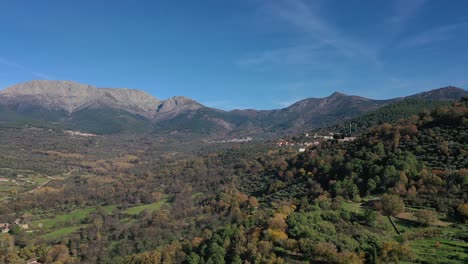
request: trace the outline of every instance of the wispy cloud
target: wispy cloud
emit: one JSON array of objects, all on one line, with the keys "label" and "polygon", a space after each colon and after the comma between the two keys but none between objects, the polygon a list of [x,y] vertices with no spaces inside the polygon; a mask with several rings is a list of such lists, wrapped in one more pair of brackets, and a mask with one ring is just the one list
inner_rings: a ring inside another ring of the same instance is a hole
[{"label": "wispy cloud", "polygon": [[29,69],[23,65],[10,60],[8,60],[2,57],[0,57],[0,65],[3,65],[9,68],[23,72],[26,72],[35,78],[44,79],[54,79],[53,77],[47,74],[41,73],[42,72],[33,71]]},{"label": "wispy cloud", "polygon": [[301,0],[284,0],[280,1],[271,1],[267,2],[266,9],[272,15],[277,17],[292,26],[301,31],[302,34],[307,34],[308,37],[322,44],[333,48],[346,57],[364,57],[374,59],[373,49],[369,47],[366,43],[361,42],[348,36],[333,26],[321,16],[319,14],[320,5],[316,1],[312,3]]},{"label": "wispy cloud", "polygon": [[8,67],[20,70],[25,70],[25,67],[21,65],[11,61],[7,60],[4,58],[0,57],[0,64],[1,64]]},{"label": "wispy cloud", "polygon": [[263,50],[253,54],[248,54],[236,62],[240,66],[254,67],[261,70],[272,65],[280,65],[284,66],[299,65],[315,66],[314,69],[321,70],[331,70],[346,60],[354,60],[367,63],[375,67],[381,67],[377,52],[379,50],[373,43],[359,39],[349,35],[333,25],[324,17],[320,15],[320,2],[316,1],[294,0],[280,0],[276,1],[264,1],[262,7],[262,12],[274,21],[279,22],[289,28],[293,32],[297,32],[297,38],[291,41],[287,47],[272,48]]},{"label": "wispy cloud", "polygon": [[245,57],[238,61],[238,64],[242,66],[256,66],[264,64],[271,64],[294,65],[304,65],[314,63],[314,58],[319,55],[322,47],[322,45],[312,45],[308,46],[295,46],[284,48],[280,48],[268,50],[263,51],[256,54],[252,54]]},{"label": "wispy cloud", "polygon": [[389,22],[395,26],[397,31],[399,31],[409,22],[414,19],[424,6],[427,0],[394,0],[394,15],[389,18]]},{"label": "wispy cloud", "polygon": [[385,32],[381,41],[379,52],[390,45],[393,45],[395,40],[406,30],[412,21],[416,19],[418,15],[422,10],[427,1],[428,0],[395,0],[393,3],[393,11],[392,15],[385,20],[382,32]]},{"label": "wispy cloud", "polygon": [[48,80],[55,79],[51,76],[43,73],[37,72],[31,72],[32,75],[38,78]]},{"label": "wispy cloud", "polygon": [[412,47],[423,46],[427,44],[447,40],[454,37],[458,35],[457,33],[465,34],[468,29],[468,21],[464,21],[459,23],[441,26],[425,31],[403,40],[400,42],[399,47],[406,47],[404,48]]},{"label": "wispy cloud", "polygon": [[[285,25],[298,32],[299,43],[293,43],[287,48],[268,49],[254,54],[250,54],[239,60],[238,64],[242,66],[258,66],[273,64],[292,65],[322,65],[331,59],[336,63],[339,57],[368,64],[375,68],[380,69],[383,65],[380,56],[384,49],[393,43],[396,38],[406,29],[408,24],[417,17],[428,0],[395,0],[390,3],[392,9],[390,16],[375,23],[380,25],[379,33],[367,38],[353,36],[333,24],[328,18],[321,15],[321,1],[291,0],[279,0],[277,1],[265,1],[262,10],[275,20],[280,21]],[[324,53],[334,54],[334,56],[323,57]]]}]

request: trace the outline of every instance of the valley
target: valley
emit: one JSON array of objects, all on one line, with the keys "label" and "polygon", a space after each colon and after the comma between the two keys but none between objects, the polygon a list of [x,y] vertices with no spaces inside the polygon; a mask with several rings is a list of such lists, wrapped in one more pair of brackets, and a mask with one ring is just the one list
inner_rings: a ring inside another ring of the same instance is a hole
[{"label": "valley", "polygon": [[[75,112],[66,107],[58,110],[53,96],[46,100],[48,105],[36,101],[33,112],[24,111],[25,106],[14,105],[10,94],[6,103],[0,92],[1,117],[0,138],[0,221],[2,225],[0,259],[2,263],[22,263],[31,259],[43,263],[372,263],[465,263],[468,259],[467,149],[468,113],[466,90],[447,88],[417,95],[378,103],[365,99],[336,94],[324,99],[312,99],[313,104],[330,105],[332,112],[316,114],[316,107],[303,100],[288,108],[268,112],[247,110],[228,112],[200,107],[176,109],[188,101],[179,99],[160,108],[167,110],[164,118],[153,120],[121,106],[115,101],[105,103],[118,108],[84,108]],[[43,119],[34,118],[34,112],[39,109]],[[219,127],[221,117],[230,124]],[[349,109],[350,104],[359,106],[355,112]],[[286,123],[276,116],[284,116]]]},{"label": "valley", "polygon": [[411,264],[468,264],[468,45],[468,1],[385,0],[326,1],[322,0],[172,1],[101,1],[20,0],[0,2],[0,170],[0,264]]}]

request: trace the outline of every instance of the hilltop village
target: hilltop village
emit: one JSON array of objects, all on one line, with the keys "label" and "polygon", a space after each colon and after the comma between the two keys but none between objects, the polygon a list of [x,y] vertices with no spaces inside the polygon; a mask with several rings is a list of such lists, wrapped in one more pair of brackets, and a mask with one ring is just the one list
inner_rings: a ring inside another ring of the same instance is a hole
[{"label": "hilltop village", "polygon": [[282,138],[277,141],[276,144],[277,147],[299,147],[298,150],[300,152],[304,152],[307,147],[320,145],[322,142],[327,141],[335,140],[339,142],[344,142],[355,141],[356,137],[347,136],[343,136],[342,134],[330,132],[326,135],[322,135],[305,133],[300,137]]}]

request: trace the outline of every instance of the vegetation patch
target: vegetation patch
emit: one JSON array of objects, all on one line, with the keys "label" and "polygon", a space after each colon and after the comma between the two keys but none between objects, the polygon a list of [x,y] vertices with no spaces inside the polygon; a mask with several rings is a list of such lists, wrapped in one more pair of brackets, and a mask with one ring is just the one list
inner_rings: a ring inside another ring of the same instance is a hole
[{"label": "vegetation patch", "polygon": [[167,199],[163,199],[163,200],[153,203],[149,204],[130,207],[123,211],[125,213],[131,215],[137,215],[144,211],[145,210],[147,210],[151,212],[155,211],[159,209],[164,205],[167,204]]}]

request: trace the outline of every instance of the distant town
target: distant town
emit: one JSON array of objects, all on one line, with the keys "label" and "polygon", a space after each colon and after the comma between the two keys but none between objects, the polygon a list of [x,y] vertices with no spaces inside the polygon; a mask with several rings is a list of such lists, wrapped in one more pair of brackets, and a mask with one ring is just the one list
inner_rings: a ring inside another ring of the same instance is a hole
[{"label": "distant town", "polygon": [[354,141],[357,137],[345,137],[340,134],[331,132],[327,135],[323,135],[315,134],[311,135],[310,133],[304,133],[302,138],[306,138],[306,140],[294,140],[293,138],[289,139],[285,139],[283,138],[278,140],[276,144],[277,147],[299,147],[298,150],[300,152],[304,152],[308,146],[315,146],[319,145],[322,141],[336,140],[339,142],[345,142]]},{"label": "distant town", "polygon": [[253,140],[253,138],[251,137],[246,137],[242,138],[234,138],[225,140],[213,141],[208,142],[211,144],[228,143],[238,143],[249,142]]}]

